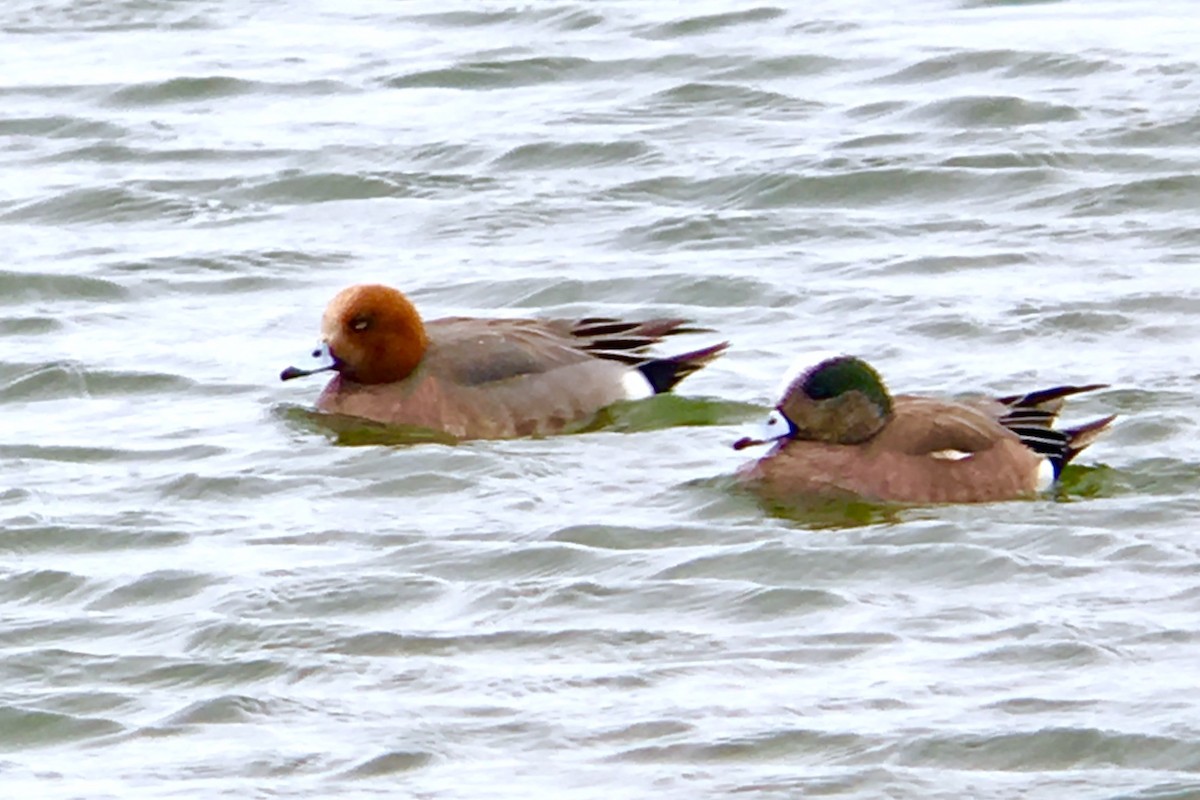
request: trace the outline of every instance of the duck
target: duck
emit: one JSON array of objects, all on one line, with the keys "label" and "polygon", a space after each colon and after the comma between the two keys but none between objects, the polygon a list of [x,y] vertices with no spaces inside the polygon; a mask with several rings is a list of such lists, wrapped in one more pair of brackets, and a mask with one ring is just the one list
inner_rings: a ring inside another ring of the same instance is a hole
[{"label": "duck", "polygon": [[665,392],[724,353],[730,343],[723,342],[669,357],[652,357],[647,349],[669,336],[707,331],[682,319],[666,318],[632,321],[600,316],[575,319],[534,319],[455,317],[423,320],[412,301],[399,290],[382,284],[355,284],[336,293],[322,316],[320,343],[296,366],[289,366],[279,374],[283,382],[322,372],[334,373],[316,401],[318,410],[384,424],[423,428],[458,440],[511,438],[552,435],[580,427],[603,408],[620,401],[642,399]]},{"label": "duck", "polygon": [[769,444],[773,447],[764,457],[741,468],[738,479],[773,500],[840,499],[903,504],[980,503],[1031,498],[1055,485],[1066,465],[1110,427],[1117,415],[1107,416],[1075,427],[1059,429],[1053,426],[1066,397],[1107,388],[1107,384],[1064,385],[1022,394],[965,401],[910,395],[892,396],[877,370],[860,357],[838,353],[822,353],[801,359],[785,374],[779,401],[757,431],[734,442],[735,450]]}]

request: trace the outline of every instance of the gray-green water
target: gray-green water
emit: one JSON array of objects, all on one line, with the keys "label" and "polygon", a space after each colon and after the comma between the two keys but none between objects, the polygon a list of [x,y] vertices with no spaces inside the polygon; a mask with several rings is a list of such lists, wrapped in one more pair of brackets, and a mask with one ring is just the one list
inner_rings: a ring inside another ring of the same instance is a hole
[{"label": "gray-green water", "polygon": [[[1200,796],[1199,362],[1200,30],[1192,2],[813,2],[792,8],[724,2],[505,4],[16,0],[0,9],[0,242],[0,615],[0,776],[7,797],[528,797],[1179,798]],[[277,372],[312,344],[325,300],[346,283],[377,279],[405,288],[427,314],[682,314],[733,340],[731,354],[683,385],[701,401],[625,410],[598,432],[549,440],[396,447],[324,428],[307,414],[321,381],[278,383]],[[888,517],[775,516],[729,486],[742,403],[765,404],[794,353],[831,346],[870,357],[900,390],[1009,392],[1073,380],[1113,384],[1073,407],[1070,419],[1120,412],[1118,428],[1083,456],[1066,500],[910,510]]]}]

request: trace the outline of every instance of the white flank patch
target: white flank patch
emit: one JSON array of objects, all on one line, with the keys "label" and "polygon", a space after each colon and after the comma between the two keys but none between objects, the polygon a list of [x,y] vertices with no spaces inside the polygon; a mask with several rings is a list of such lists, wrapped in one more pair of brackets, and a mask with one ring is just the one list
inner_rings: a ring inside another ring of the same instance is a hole
[{"label": "white flank patch", "polygon": [[780,400],[785,396],[789,387],[798,378],[819,365],[829,360],[846,356],[844,352],[829,350],[818,350],[799,354],[793,360],[781,380],[776,391],[775,397]]},{"label": "white flank patch", "polygon": [[946,449],[942,450],[929,452],[929,456],[936,459],[950,461],[960,461],[971,457],[972,453],[951,449]]},{"label": "white flank patch", "polygon": [[1043,458],[1039,464],[1037,478],[1037,491],[1041,492],[1049,489],[1054,483],[1055,478],[1053,464],[1049,459]]},{"label": "white flank patch", "polygon": [[622,385],[627,400],[638,400],[648,398],[655,394],[654,388],[644,374],[638,369],[629,369],[622,375]]}]

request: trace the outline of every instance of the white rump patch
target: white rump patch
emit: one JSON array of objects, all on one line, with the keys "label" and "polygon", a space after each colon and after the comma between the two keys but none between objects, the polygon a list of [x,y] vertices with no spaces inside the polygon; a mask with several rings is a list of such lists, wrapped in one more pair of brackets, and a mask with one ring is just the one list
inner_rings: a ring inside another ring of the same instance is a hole
[{"label": "white rump patch", "polygon": [[655,394],[654,388],[640,369],[629,369],[622,376],[622,385],[627,400],[637,400],[649,398]]},{"label": "white rump patch", "polygon": [[962,451],[953,449],[945,449],[937,451],[931,451],[928,455],[933,458],[941,460],[952,461],[960,461],[971,457],[972,453]]},{"label": "white rump patch", "polygon": [[1048,490],[1054,484],[1055,478],[1054,470],[1052,462],[1047,458],[1043,458],[1039,464],[1037,476],[1037,491],[1040,492]]},{"label": "white rump patch", "polygon": [[781,400],[786,394],[789,387],[798,378],[824,362],[834,359],[847,356],[848,354],[840,351],[826,350],[817,350],[799,354],[794,358],[781,380],[776,391],[775,397]]}]

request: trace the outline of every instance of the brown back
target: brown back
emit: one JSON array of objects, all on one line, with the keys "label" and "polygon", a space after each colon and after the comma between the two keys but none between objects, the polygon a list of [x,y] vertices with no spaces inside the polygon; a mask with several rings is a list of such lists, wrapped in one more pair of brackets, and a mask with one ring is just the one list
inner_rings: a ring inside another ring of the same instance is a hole
[{"label": "brown back", "polygon": [[989,413],[969,406],[933,399],[902,396],[895,398],[894,415],[875,437],[858,445],[839,445],[798,440],[787,441],[749,470],[751,478],[760,481],[768,492],[776,497],[846,495],[887,502],[923,503],[996,501],[1032,495],[1036,490],[1041,457],[1022,445],[1018,437],[999,424]]}]

